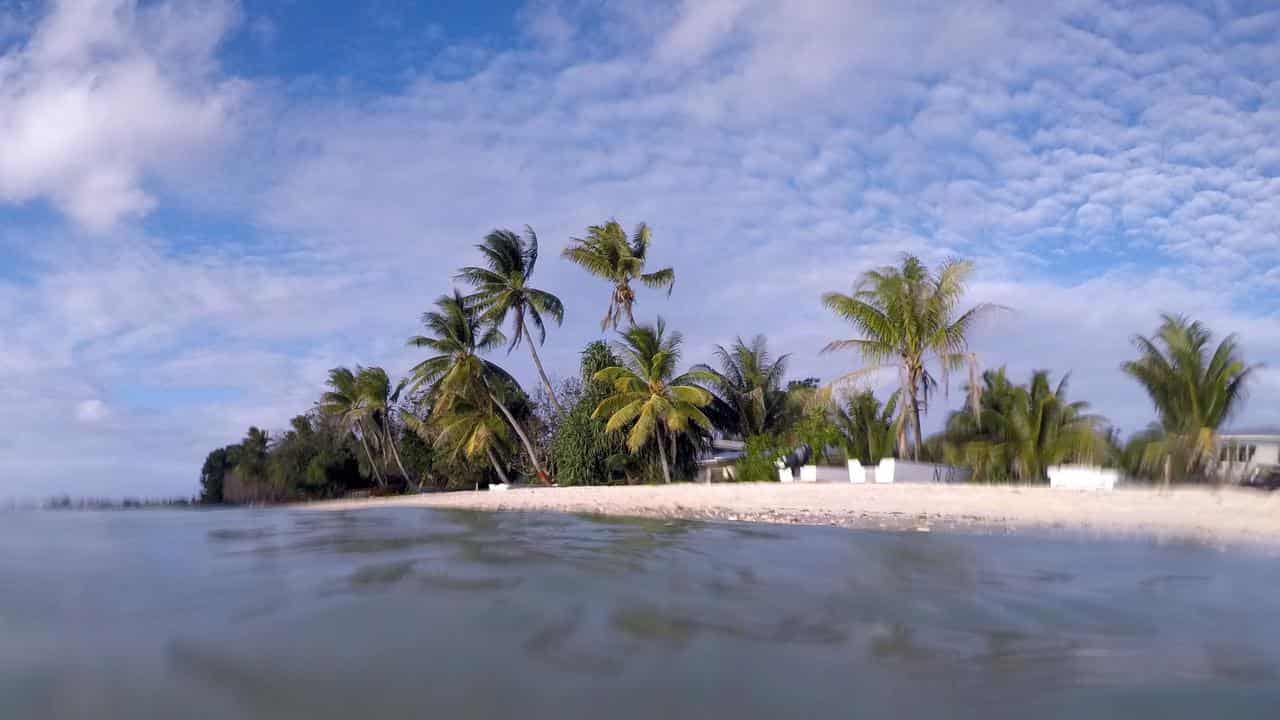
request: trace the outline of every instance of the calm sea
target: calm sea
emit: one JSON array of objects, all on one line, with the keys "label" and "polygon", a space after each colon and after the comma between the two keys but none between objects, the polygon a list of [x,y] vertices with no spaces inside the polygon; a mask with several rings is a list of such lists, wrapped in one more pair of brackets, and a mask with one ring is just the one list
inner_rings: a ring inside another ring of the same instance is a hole
[{"label": "calm sea", "polygon": [[0,718],[557,718],[1090,718],[1280,718],[1280,564],[1274,558],[1189,545],[1026,537],[875,533],[815,528],[608,520],[546,514],[505,514],[388,509],[349,513],[258,511],[13,512],[0,514]]}]

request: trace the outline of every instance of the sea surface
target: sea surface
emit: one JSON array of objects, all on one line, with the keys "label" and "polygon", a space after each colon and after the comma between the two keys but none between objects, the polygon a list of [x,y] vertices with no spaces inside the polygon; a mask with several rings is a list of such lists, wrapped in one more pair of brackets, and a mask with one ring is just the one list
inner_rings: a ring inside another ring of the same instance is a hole
[{"label": "sea surface", "polygon": [[1181,544],[1046,537],[881,533],[805,527],[604,519],[548,514],[494,514],[402,508],[341,513],[271,510],[0,513],[0,718],[352,718],[991,718],[1280,718],[1280,561],[1266,555]]}]

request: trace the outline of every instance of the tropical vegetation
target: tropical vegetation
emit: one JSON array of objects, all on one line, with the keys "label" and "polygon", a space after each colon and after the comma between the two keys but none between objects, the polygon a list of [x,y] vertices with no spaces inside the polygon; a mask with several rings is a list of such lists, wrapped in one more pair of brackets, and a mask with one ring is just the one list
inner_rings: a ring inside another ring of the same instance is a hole
[{"label": "tropical vegetation", "polygon": [[[1165,315],[1155,335],[1134,337],[1139,356],[1122,367],[1150,396],[1157,422],[1126,438],[1068,392],[1068,382],[1040,369],[1019,385],[1002,369],[978,373],[979,357],[969,348],[976,325],[998,306],[963,303],[972,264],[952,259],[932,270],[916,257],[860,275],[851,294],[828,292],[821,304],[855,328],[856,336],[829,342],[822,351],[855,350],[864,364],[825,384],[815,377],[787,378],[791,354],[774,355],[764,334],[709,348],[709,363],[683,364],[684,338],[661,320],[637,323],[635,285],[673,290],[673,268],[647,269],[651,232],[643,222],[629,236],[615,219],[570,240],[562,257],[612,286],[602,326],[614,339],[593,340],[580,350],[578,372],[557,384],[542,362],[547,324],[561,325],[567,312],[557,295],[532,284],[540,249],[535,231],[493,230],[475,247],[481,261],[458,269],[455,279],[468,287],[443,294],[421,316],[423,331],[406,342],[426,354],[400,379],[378,366],[339,366],[329,371],[315,405],[279,432],[252,427],[240,441],[210,452],[200,471],[201,502],[262,503],[351,495],[475,488],[494,483],[625,484],[693,480],[710,448],[743,448],[729,476],[741,481],[776,481],[778,458],[806,445],[814,462],[858,461],[871,466],[888,457],[928,460],[966,467],[976,482],[1044,483],[1049,467],[1065,463],[1109,463],[1138,478],[1171,482],[1214,478],[1222,427],[1240,410],[1256,367],[1248,365],[1234,335],[1216,342],[1203,324],[1181,316]],[[956,371],[968,370],[965,407],[950,413],[941,432],[926,437],[923,420]],[[538,391],[529,394],[494,355],[528,344]],[[887,393],[877,395],[875,382],[890,370],[897,375]]]}]

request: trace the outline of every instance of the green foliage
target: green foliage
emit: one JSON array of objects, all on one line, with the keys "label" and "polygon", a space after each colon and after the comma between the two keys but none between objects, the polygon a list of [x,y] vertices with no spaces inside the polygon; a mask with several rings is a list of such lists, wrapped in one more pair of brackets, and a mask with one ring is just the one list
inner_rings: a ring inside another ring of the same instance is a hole
[{"label": "green foliage", "polygon": [[744,454],[735,464],[735,477],[740,482],[776,482],[779,478],[776,460],[787,452],[778,438],[770,435],[756,435],[746,438]]},{"label": "green foliage", "polygon": [[563,252],[563,256],[593,275],[609,281],[613,286],[609,305],[601,324],[602,329],[610,327],[616,329],[624,316],[632,327],[636,325],[633,313],[635,294],[630,282],[637,281],[649,287],[665,288],[670,292],[675,280],[674,271],[669,267],[648,273],[644,273],[651,236],[649,228],[643,223],[637,227],[632,237],[628,238],[620,223],[610,219],[606,224],[588,227],[585,238],[573,238]]},{"label": "green foliage", "polygon": [[1107,457],[1101,419],[1087,413],[1088,403],[1067,401],[1067,377],[1054,388],[1046,371],[1035,371],[1028,385],[1013,385],[1002,370],[984,372],[979,414],[966,411],[953,413],[948,421],[942,450],[947,462],[972,468],[974,482],[1048,482],[1048,467],[1069,462],[1101,463]]},{"label": "green foliage", "polygon": [[[660,318],[655,326],[636,326],[625,332],[619,350],[624,359],[624,364],[600,370],[593,379],[611,386],[611,394],[599,403],[592,417],[606,420],[605,431],[614,432],[629,428],[626,444],[631,454],[637,454],[651,442],[657,446],[664,482],[671,482],[670,462],[679,460],[680,437],[694,426],[709,432],[713,424],[700,409],[711,403],[711,394],[693,382],[710,382],[709,374],[696,370],[676,375],[682,337],[679,333],[665,334],[665,324]],[[668,459],[667,443],[671,447],[671,460]]]},{"label": "green foliage", "polygon": [[[934,274],[915,256],[905,254],[900,267],[887,267],[862,274],[851,295],[834,292],[823,294],[823,305],[854,326],[860,337],[830,343],[822,352],[855,349],[870,365],[843,378],[848,380],[887,368],[897,368],[901,379],[897,445],[899,457],[906,457],[909,441],[913,438],[917,460],[924,441],[920,418],[939,382],[929,370],[929,364],[936,364],[942,371],[942,385],[947,385],[948,372],[968,367],[971,375],[970,387],[975,393],[981,389],[973,376],[976,372],[976,359],[968,350],[968,335],[977,321],[996,307],[984,303],[957,315],[957,308],[963,296],[972,265],[963,261],[948,261]],[[970,403],[976,413],[977,396],[972,394]]]},{"label": "green foliage", "polygon": [[807,445],[813,450],[815,459],[820,458],[827,462],[828,449],[834,447],[843,448],[845,444],[840,429],[832,419],[828,409],[820,404],[814,404],[793,427],[787,435],[797,445],[802,444]]},{"label": "green foliage", "polygon": [[[510,319],[512,334],[508,352],[527,339],[535,365],[549,398],[558,411],[562,409],[538,356],[536,346],[545,342],[546,335],[544,315],[561,324],[564,316],[563,303],[554,295],[529,285],[538,257],[538,239],[532,228],[526,226],[526,235],[522,237],[511,230],[494,230],[476,247],[485,258],[485,267],[464,267],[455,278],[469,282],[476,291],[464,300],[479,314],[480,322],[496,327]],[[529,330],[529,323],[539,332],[536,344]]]},{"label": "green foliage", "polygon": [[566,388],[564,395],[569,405],[568,412],[559,417],[550,444],[550,455],[554,464],[557,483],[561,485],[590,485],[611,483],[635,474],[636,468],[630,466],[631,456],[627,453],[621,433],[607,433],[604,428],[605,421],[592,417],[594,410],[610,393],[609,385],[593,380],[596,374],[606,368],[620,365],[622,361],[604,341],[595,341],[588,344],[581,353],[580,380]]},{"label": "green foliage", "polygon": [[1146,475],[1159,474],[1167,481],[1203,478],[1216,459],[1217,431],[1241,406],[1255,367],[1245,365],[1236,336],[1227,336],[1211,351],[1212,333],[1202,324],[1181,316],[1165,315],[1154,338],[1137,335],[1133,340],[1141,355],[1137,360],[1125,363],[1121,369],[1141,384],[1157,410],[1160,432],[1147,434],[1139,469]]},{"label": "green foliage", "polygon": [[789,355],[784,355],[774,359],[768,351],[765,336],[757,335],[748,346],[740,337],[731,348],[716,346],[718,370],[706,365],[699,365],[694,368],[707,374],[710,379],[704,384],[714,394],[706,412],[718,430],[732,437],[746,437],[776,432],[784,428],[790,419],[786,393],[781,386]]},{"label": "green foliage", "polygon": [[202,466],[200,480],[201,489],[200,502],[207,504],[218,504],[223,502],[223,495],[224,481],[227,474],[235,466],[230,456],[229,448],[225,447],[214,450],[208,454]]},{"label": "green foliage", "polygon": [[846,397],[843,404],[836,406],[834,414],[834,422],[840,433],[848,458],[857,460],[865,466],[875,465],[882,459],[893,457],[896,432],[898,394],[894,393],[883,407],[870,389]]}]

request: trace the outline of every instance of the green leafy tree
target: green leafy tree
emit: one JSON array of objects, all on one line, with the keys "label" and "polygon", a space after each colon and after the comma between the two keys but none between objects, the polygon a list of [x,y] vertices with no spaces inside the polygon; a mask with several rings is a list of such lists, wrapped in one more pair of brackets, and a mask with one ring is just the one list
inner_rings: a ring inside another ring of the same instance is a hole
[{"label": "green leafy tree", "polygon": [[209,504],[219,504],[223,502],[223,490],[226,474],[233,468],[234,464],[230,456],[229,448],[225,447],[216,449],[208,454],[202,466],[200,479],[201,491],[200,503]]},{"label": "green leafy tree", "polygon": [[[928,368],[936,362],[942,373],[942,385],[946,388],[948,372],[968,367],[971,379],[970,386],[975,393],[982,387],[976,380],[976,358],[968,349],[968,337],[976,322],[998,306],[981,304],[963,312],[957,312],[973,264],[962,261],[948,261],[934,274],[915,256],[905,255],[900,267],[886,267],[862,274],[851,295],[834,292],[823,294],[824,305],[859,331],[860,337],[832,342],[824,348],[824,352],[848,349],[857,350],[871,365],[842,379],[851,379],[879,370],[893,368],[899,372],[901,397],[897,440],[899,457],[907,457],[910,436],[914,441],[914,457],[918,459],[923,440],[920,419],[939,383]],[[978,395],[970,396],[970,404],[976,411]]]},{"label": "green leafy tree", "polygon": [[834,411],[836,425],[842,437],[846,451],[850,459],[855,459],[864,465],[874,465],[883,459],[893,457],[898,420],[898,393],[892,394],[886,403],[882,405],[871,390],[866,390],[846,396],[843,403],[837,405]]},{"label": "green leafy tree", "polygon": [[381,367],[356,368],[356,392],[360,412],[371,431],[375,435],[382,454],[381,462],[385,468],[393,460],[406,482],[415,483],[414,478],[404,466],[396,441],[396,416],[400,396],[405,384],[393,385],[387,372]]},{"label": "green leafy tree", "polygon": [[379,468],[371,443],[378,443],[379,433],[371,427],[372,413],[366,396],[362,390],[359,379],[362,369],[358,366],[354,371],[345,367],[330,369],[327,383],[328,391],[324,393],[319,403],[319,409],[337,419],[360,444],[370,465],[370,470],[379,486],[385,487],[387,483]]},{"label": "green leafy tree", "polygon": [[[512,332],[508,353],[526,339],[533,361],[550,399],[557,412],[563,410],[538,355],[537,346],[546,342],[545,315],[561,325],[564,315],[563,303],[554,294],[529,286],[538,258],[538,239],[532,228],[527,227],[524,238],[510,230],[495,230],[486,236],[483,243],[476,246],[485,257],[485,267],[465,267],[460,270],[457,277],[470,283],[476,291],[465,300],[477,310],[481,321],[499,326],[510,320]],[[539,334],[536,342],[529,329],[530,322]]]},{"label": "green leafy tree", "polygon": [[483,398],[478,406],[465,398],[449,405],[449,409],[432,417],[437,430],[434,447],[446,453],[455,460],[462,459],[473,462],[482,458],[488,461],[502,483],[510,483],[500,457],[509,452],[511,428],[488,404]]},{"label": "green leafy tree", "polygon": [[616,329],[624,315],[632,328],[636,325],[633,313],[635,293],[630,284],[634,281],[655,288],[666,288],[670,294],[675,278],[673,269],[669,267],[648,273],[644,273],[652,234],[647,226],[641,222],[630,239],[617,220],[610,220],[606,224],[588,227],[585,238],[572,238],[570,245],[564,249],[563,256],[592,274],[611,283],[613,288],[607,311],[601,323],[602,329],[610,327]]},{"label": "green leafy tree", "polygon": [[435,354],[415,366],[411,372],[413,388],[426,387],[433,400],[433,412],[450,413],[455,404],[464,403],[476,408],[493,408],[501,413],[519,438],[540,479],[548,477],[526,432],[501,397],[506,388],[520,388],[514,378],[496,364],[482,357],[481,353],[503,345],[507,340],[498,327],[484,324],[474,310],[456,290],[452,295],[441,296],[437,301],[435,310],[424,313],[422,321],[430,334],[410,338],[408,344],[413,347],[424,348]]},{"label": "green leafy tree", "polygon": [[695,370],[682,374],[676,374],[682,340],[680,333],[666,334],[664,321],[660,318],[655,326],[643,325],[634,326],[624,333],[618,348],[624,363],[598,371],[593,378],[610,385],[613,393],[597,406],[592,417],[607,419],[605,430],[612,433],[629,427],[626,444],[630,453],[637,454],[653,440],[658,448],[664,482],[671,483],[671,471],[666,446],[670,443],[674,460],[678,437],[688,431],[691,424],[709,431],[713,425],[701,409],[711,403],[711,393],[694,383],[712,381],[707,373]]},{"label": "green leafy tree", "polygon": [[592,341],[581,352],[579,379],[566,396],[572,399],[569,410],[560,417],[551,440],[551,455],[554,460],[557,483],[563,485],[588,485],[609,482],[619,475],[626,477],[632,475],[625,445],[620,433],[609,433],[605,431],[603,420],[593,417],[594,411],[600,402],[610,395],[610,385],[593,379],[595,375],[606,368],[621,365],[622,361],[604,341]]},{"label": "green leafy tree", "polygon": [[948,462],[972,468],[977,482],[1047,482],[1048,467],[1068,462],[1102,462],[1107,454],[1102,419],[1088,413],[1088,404],[1082,401],[1070,402],[1067,398],[1068,378],[1064,378],[1054,387],[1047,371],[1034,371],[1028,385],[1015,385],[1002,370],[984,372],[979,413],[968,410],[953,413],[947,422],[942,451]]},{"label": "green leafy tree", "polygon": [[768,351],[766,337],[758,334],[749,345],[740,338],[730,347],[716,346],[717,370],[707,365],[699,365],[694,368],[712,378],[705,383],[713,396],[706,413],[718,429],[728,435],[744,438],[776,432],[782,429],[788,418],[787,394],[782,385],[789,356],[772,357]]},{"label": "green leafy tree", "polygon": [[1123,371],[1142,385],[1156,408],[1161,436],[1147,439],[1142,464],[1144,471],[1161,473],[1166,483],[1177,477],[1192,477],[1205,472],[1214,461],[1218,429],[1244,405],[1247,387],[1257,367],[1245,364],[1236,336],[1230,334],[1212,348],[1212,333],[1202,324],[1181,316],[1165,315],[1154,337],[1135,336],[1133,341],[1140,354],[1140,358],[1122,364]]}]

